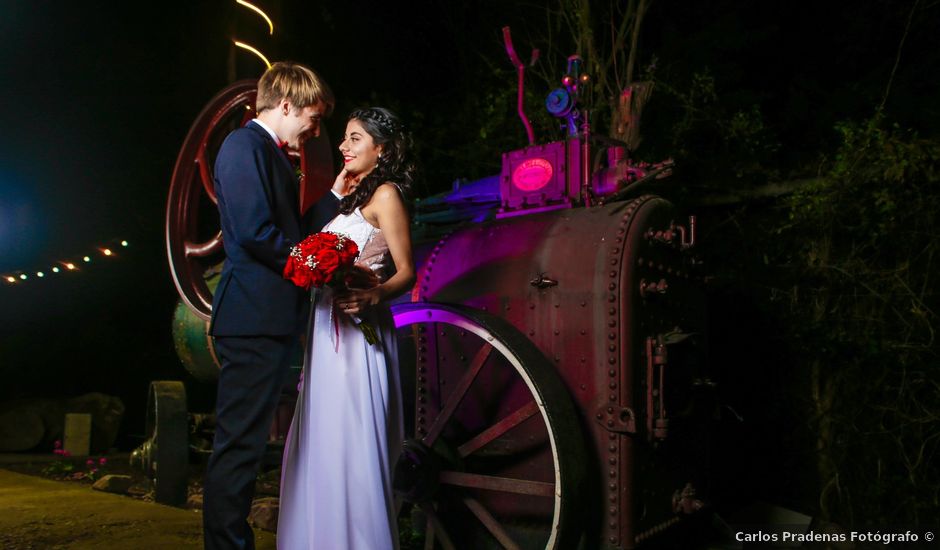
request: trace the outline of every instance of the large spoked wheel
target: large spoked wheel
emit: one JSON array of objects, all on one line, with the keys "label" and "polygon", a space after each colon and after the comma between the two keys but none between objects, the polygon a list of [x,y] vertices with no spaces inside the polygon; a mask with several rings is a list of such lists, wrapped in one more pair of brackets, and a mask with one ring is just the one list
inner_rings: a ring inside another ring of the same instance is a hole
[{"label": "large spoked wheel", "polygon": [[166,223],[166,243],[171,272],[177,290],[185,304],[204,320],[208,320],[211,314],[212,294],[206,282],[206,273],[224,259],[221,232],[215,207],[217,201],[213,185],[213,163],[221,143],[229,132],[243,125],[255,115],[256,82],[251,79],[234,83],[217,94],[201,112],[188,133],[178,157],[170,185]]},{"label": "large spoked wheel", "polygon": [[[232,84],[217,94],[199,114],[189,132],[179,153],[171,181],[166,216],[166,244],[170,268],[176,288],[184,303],[199,317],[208,322],[211,315],[212,292],[207,282],[224,259],[222,236],[216,206],[217,202],[213,181],[213,167],[218,150],[227,135],[256,116],[255,105],[257,81],[243,80]],[[319,137],[307,139],[302,150],[298,152],[301,171],[301,210],[305,211],[332,183],[332,154],[326,132],[322,129]]]},{"label": "large spoked wheel", "polygon": [[134,464],[143,470],[154,483],[155,501],[172,506],[182,506],[187,500],[187,482],[189,466],[189,426],[185,387],[180,381],[153,381],[150,386],[145,427],[148,438],[141,446],[132,453],[131,459]]},{"label": "large spoked wheel", "polygon": [[418,303],[394,305],[393,312],[398,331],[404,373],[410,351],[415,357],[414,429],[395,468],[395,492],[416,506],[426,520],[426,548],[528,548],[565,549],[577,547],[581,531],[582,492],[586,466],[585,449],[579,421],[569,393],[552,366],[540,351],[510,324],[487,313],[460,306]]}]

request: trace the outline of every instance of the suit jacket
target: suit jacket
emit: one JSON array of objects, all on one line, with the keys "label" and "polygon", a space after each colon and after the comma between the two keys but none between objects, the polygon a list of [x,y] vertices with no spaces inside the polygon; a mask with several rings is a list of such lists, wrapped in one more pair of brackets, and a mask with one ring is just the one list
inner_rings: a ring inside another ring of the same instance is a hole
[{"label": "suit jacket", "polygon": [[309,301],[307,293],[281,276],[292,246],[311,232],[318,231],[336,212],[339,200],[330,192],[313,208],[305,221],[299,215],[299,187],[292,164],[267,131],[253,121],[226,136],[215,161],[214,189],[217,197],[226,260],[213,299],[213,310],[209,333],[214,336],[288,335],[299,333],[305,321]]}]

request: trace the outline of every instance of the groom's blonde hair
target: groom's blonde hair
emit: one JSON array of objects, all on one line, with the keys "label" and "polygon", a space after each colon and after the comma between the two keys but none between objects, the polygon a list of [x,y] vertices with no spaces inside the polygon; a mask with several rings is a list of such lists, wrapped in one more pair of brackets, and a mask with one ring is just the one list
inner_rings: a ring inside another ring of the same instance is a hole
[{"label": "groom's blonde hair", "polygon": [[257,88],[256,111],[260,113],[269,109],[275,108],[282,99],[286,98],[291,101],[293,106],[301,109],[322,101],[326,106],[326,115],[332,111],[335,101],[331,90],[318,74],[310,68],[298,63],[287,61],[281,61],[275,63],[268,68],[259,80]]}]

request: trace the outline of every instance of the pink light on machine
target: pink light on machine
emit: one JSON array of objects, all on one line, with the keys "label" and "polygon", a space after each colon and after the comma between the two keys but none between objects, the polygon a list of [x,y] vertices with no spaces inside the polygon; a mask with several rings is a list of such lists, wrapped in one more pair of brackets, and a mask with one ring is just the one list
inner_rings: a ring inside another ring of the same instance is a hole
[{"label": "pink light on machine", "polygon": [[520,190],[528,192],[535,191],[542,188],[551,181],[554,172],[552,164],[548,160],[541,158],[532,158],[526,160],[518,165],[513,171],[511,176],[513,185]]}]

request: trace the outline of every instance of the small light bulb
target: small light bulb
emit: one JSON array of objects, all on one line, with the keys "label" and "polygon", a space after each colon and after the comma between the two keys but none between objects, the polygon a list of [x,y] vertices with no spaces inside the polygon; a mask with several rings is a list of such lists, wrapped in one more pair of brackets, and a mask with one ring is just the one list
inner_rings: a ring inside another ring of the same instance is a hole
[{"label": "small light bulb", "polygon": [[57,267],[53,267],[52,270],[55,273],[57,273],[61,270]]},{"label": "small light bulb", "polygon": [[121,244],[122,247],[127,247],[129,243],[125,240],[122,240],[120,244]]},{"label": "small light bulb", "polygon": [[105,256],[110,256],[113,254],[111,250],[106,248],[102,251]]},{"label": "small light bulb", "polygon": [[83,259],[84,263],[85,261],[86,263],[91,261],[91,258],[88,256],[84,256]]},{"label": "small light bulb", "polygon": [[27,275],[25,274],[20,274],[20,276],[19,276],[21,280],[25,280],[27,279]]},{"label": "small light bulb", "polygon": [[7,282],[11,283],[15,283],[16,281],[16,279],[15,278],[11,276],[7,276],[6,279]]},{"label": "small light bulb", "polygon": [[39,277],[41,278],[45,276],[43,272],[41,271],[40,271],[36,273],[37,277]]},{"label": "small light bulb", "polygon": [[67,269],[72,270],[76,269],[75,265],[72,263],[70,262],[66,264]]}]

